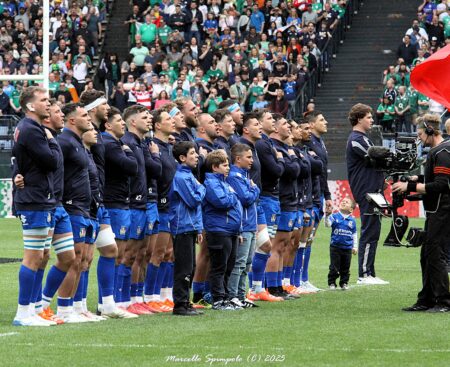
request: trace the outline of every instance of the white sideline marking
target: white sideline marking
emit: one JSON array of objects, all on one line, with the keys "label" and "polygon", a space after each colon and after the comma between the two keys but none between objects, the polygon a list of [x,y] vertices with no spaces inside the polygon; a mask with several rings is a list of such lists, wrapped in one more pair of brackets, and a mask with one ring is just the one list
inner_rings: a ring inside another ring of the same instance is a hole
[{"label": "white sideline marking", "polygon": [[6,337],[20,334],[17,332],[10,332],[8,333],[2,333],[1,332],[0,337]]}]

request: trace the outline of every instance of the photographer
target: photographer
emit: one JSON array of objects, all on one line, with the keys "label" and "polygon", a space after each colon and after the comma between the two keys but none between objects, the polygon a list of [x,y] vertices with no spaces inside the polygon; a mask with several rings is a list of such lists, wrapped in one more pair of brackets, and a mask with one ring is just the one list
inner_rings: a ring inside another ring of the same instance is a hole
[{"label": "photographer", "polygon": [[431,147],[428,155],[422,184],[418,182],[417,177],[413,177],[414,181],[394,183],[392,187],[392,192],[416,192],[423,195],[423,203],[426,215],[425,229],[426,233],[425,242],[422,247],[420,260],[421,264],[423,288],[418,294],[418,298],[415,304],[409,307],[403,308],[404,311],[414,312],[414,311],[445,312],[450,311],[450,304],[449,281],[446,267],[447,263],[448,241],[450,234],[450,228],[448,224],[450,220],[450,142],[443,139],[442,133],[439,129],[440,123],[440,116],[425,114],[417,119],[417,134],[424,147]]},{"label": "photographer", "polygon": [[363,104],[356,104],[351,108],[348,118],[352,126],[352,131],[347,142],[346,155],[346,159],[349,183],[353,196],[358,204],[360,209],[361,225],[361,231],[358,252],[358,267],[359,275],[358,284],[364,285],[379,284],[388,284],[388,282],[376,277],[374,264],[375,262],[376,251],[381,229],[381,219],[378,213],[375,212],[373,204],[369,203],[366,198],[366,194],[384,190],[384,177],[382,172],[376,170],[371,166],[366,157],[367,153],[369,147],[374,145],[366,135],[373,123],[372,108]]}]

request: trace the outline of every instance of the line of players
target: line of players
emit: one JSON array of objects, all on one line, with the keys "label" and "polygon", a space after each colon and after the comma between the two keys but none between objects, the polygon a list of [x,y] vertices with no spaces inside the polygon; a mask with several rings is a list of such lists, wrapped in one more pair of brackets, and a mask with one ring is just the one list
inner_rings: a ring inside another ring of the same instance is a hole
[{"label": "line of players", "polygon": [[[16,128],[13,152],[14,210],[23,223],[24,257],[19,273],[19,303],[13,324],[24,326],[46,326],[62,323],[91,322],[111,318],[133,318],[139,315],[173,311],[174,256],[170,220],[171,185],[179,163],[172,153],[173,145],[180,141],[193,141],[199,156],[195,175],[203,183],[208,154],[218,149],[224,149],[231,163],[233,145],[240,143],[250,147],[253,162],[241,166],[240,170],[261,193],[255,202],[242,202],[243,206],[257,205],[257,216],[243,218],[243,245],[234,246],[236,260],[220,306],[208,297],[210,261],[206,236],[202,239],[192,282],[194,307],[187,313],[196,314],[192,309],[210,307],[213,303],[217,309],[237,309],[254,306],[253,301],[280,301],[319,290],[309,282],[308,271],[312,240],[325,208],[331,211],[331,201],[326,179],[327,152],[320,136],[327,131],[327,123],[321,113],[313,112],[304,120],[288,121],[281,115],[264,110],[243,114],[235,101],[225,101],[213,115],[200,113],[190,98],[182,98],[151,112],[139,105],[129,107],[123,113],[108,104],[102,92],[93,90],[83,93],[78,104],[68,104],[60,108],[56,102],[49,100],[46,90],[31,86],[22,93],[20,100],[25,115]],[[97,315],[88,311],[86,304],[89,271],[94,255],[94,243],[99,253],[97,272],[99,302]],[[49,270],[44,285],[43,276],[52,246],[56,255],[56,263]],[[57,292],[57,315],[53,313],[49,305]],[[250,281],[250,291],[246,293],[247,274]]]}]

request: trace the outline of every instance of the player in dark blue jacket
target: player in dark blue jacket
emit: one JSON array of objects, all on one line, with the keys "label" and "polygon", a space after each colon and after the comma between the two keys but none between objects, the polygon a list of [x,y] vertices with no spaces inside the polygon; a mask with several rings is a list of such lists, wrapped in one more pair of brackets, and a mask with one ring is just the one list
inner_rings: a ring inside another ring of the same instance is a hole
[{"label": "player in dark blue jacket", "polygon": [[228,109],[218,109],[212,115],[216,122],[218,127],[218,135],[215,141],[215,145],[220,149],[225,150],[227,154],[230,161],[231,161],[231,138],[234,134],[236,125],[231,114]]},{"label": "player in dark blue jacket", "polygon": [[93,237],[94,228],[90,219],[91,195],[89,175],[88,171],[89,163],[89,158],[81,139],[82,134],[91,129],[92,125],[90,117],[82,105],[74,103],[69,103],[63,107],[62,111],[65,116],[65,126],[58,139],[64,158],[64,181],[63,204],[70,218],[73,234],[76,258],[63,283],[73,283],[76,291],[72,293],[73,301],[73,306],[58,307],[58,316],[69,321],[73,312],[88,320],[89,316],[82,315],[85,311],[82,304],[84,287],[88,265],[87,259],[89,238]]},{"label": "player in dark blue jacket", "polygon": [[97,276],[99,295],[99,310],[103,314],[111,318],[118,318],[133,317],[135,316],[117,307],[112,296],[103,291],[103,288],[109,289],[117,274],[118,267],[115,262],[118,255],[118,250],[113,231],[112,232],[110,217],[108,211],[105,207],[103,202],[105,182],[105,147],[100,129],[100,126],[104,125],[108,119],[108,112],[110,108],[103,92],[99,91],[93,90],[84,91],[80,96],[80,103],[84,104],[92,120],[92,122],[98,134],[96,143],[90,149],[97,167],[99,184],[99,205],[97,217],[100,227],[98,235],[95,244],[100,254],[97,265]]},{"label": "player in dark blue jacket", "polygon": [[229,302],[229,296],[226,287],[228,280],[235,263],[236,254],[236,250],[238,243],[238,237],[242,230],[242,207],[235,192],[225,180],[229,172],[228,158],[222,150],[218,150],[208,154],[206,161],[207,172],[205,183],[206,192],[205,199],[203,203],[203,222],[206,233],[208,247],[210,258],[210,280],[211,292],[213,300],[213,309],[219,310],[236,308]]},{"label": "player in dark blue jacket", "polygon": [[[112,107],[108,113],[108,118],[107,122],[101,125],[103,141],[107,153],[105,157],[105,176],[104,203],[110,215],[112,229],[115,235],[119,253],[116,263],[120,265],[130,234],[131,219],[129,207],[130,199],[130,178],[136,175],[138,170],[137,161],[131,149],[120,140],[125,133],[125,123],[122,118],[120,111]],[[121,295],[119,291],[123,285],[123,279],[129,277],[126,272],[119,268],[117,275],[117,281],[115,285],[115,302],[125,308],[129,306],[122,303]]]},{"label": "player in dark blue jacket", "polygon": [[240,137],[242,136],[243,130],[244,114],[237,100],[229,99],[224,101],[219,104],[219,109],[226,109],[230,113],[233,120],[235,124],[235,130],[233,134],[229,137],[229,143],[230,147],[239,142]]},{"label": "player in dark blue jacket", "polygon": [[143,302],[142,293],[140,299],[138,285],[140,277],[140,272],[144,262],[146,247],[146,243],[144,240],[146,227],[147,185],[146,162],[149,158],[149,150],[147,145],[144,141],[144,137],[150,130],[150,126],[152,118],[146,107],[136,104],[125,109],[123,114],[128,130],[121,139],[132,151],[137,163],[137,175],[130,177],[130,237],[127,243],[119,269],[119,274],[124,274],[123,278],[119,275],[119,281],[124,285],[121,289],[121,299],[123,303],[132,303],[128,306],[127,311],[137,314],[148,314],[151,312]]},{"label": "player in dark blue jacket", "polygon": [[279,197],[281,213],[275,237],[272,243],[272,251],[266,269],[266,277],[268,292],[273,295],[279,297],[289,297],[289,295],[283,288],[283,254],[286,248],[289,244],[297,217],[298,194],[297,179],[300,172],[300,168],[299,161],[294,151],[290,146],[292,142],[290,125],[282,115],[278,114],[274,114],[275,126],[275,130],[270,136],[272,142],[275,149],[283,155],[285,168],[279,180],[279,186],[272,192]]},{"label": "player in dark blue jacket", "polygon": [[33,288],[39,267],[43,260],[43,253],[45,245],[52,223],[53,211],[57,202],[54,196],[54,181],[53,174],[57,169],[62,159],[58,145],[51,133],[42,126],[42,121],[49,117],[50,107],[47,90],[37,87],[30,87],[23,91],[20,98],[20,104],[26,116],[16,126],[12,155],[15,162],[15,173],[20,173],[24,178],[25,186],[21,189],[15,189],[13,199],[16,213],[22,221],[24,245],[24,256],[19,272],[19,293],[18,308],[12,325],[23,326],[48,326],[49,323],[35,318],[29,307],[33,296]]},{"label": "player in dark blue jacket", "polygon": [[249,177],[249,171],[253,162],[253,154],[251,148],[247,145],[236,143],[231,150],[233,163],[228,176],[227,181],[234,190],[240,201],[243,208],[242,227],[242,243],[238,246],[235,264],[227,284],[228,291],[230,298],[230,302],[240,307],[248,307],[254,305],[246,300],[246,279],[251,265],[256,242],[257,224],[257,203],[260,191],[258,187]]},{"label": "player in dark blue jacket", "polygon": [[154,137],[153,141],[159,148],[162,169],[162,173],[157,181],[158,199],[158,208],[159,222],[157,227],[158,235],[151,257],[148,271],[150,271],[148,286],[146,284],[145,295],[148,300],[147,304],[155,312],[169,312],[173,310],[172,302],[163,303],[161,299],[161,288],[167,271],[171,272],[171,264],[173,261],[173,250],[170,229],[169,211],[170,207],[169,195],[171,184],[177,168],[177,162],[173,156],[172,151],[172,146],[169,142],[169,137],[175,130],[174,120],[166,110],[162,109],[154,111],[153,117]]},{"label": "player in dark blue jacket", "polygon": [[187,97],[176,98],[175,102],[178,108],[184,116],[184,119],[186,123],[186,127],[180,134],[180,141],[190,141],[195,142],[196,135],[194,137],[194,132],[198,126],[198,116],[200,112],[197,107],[194,103],[191,98]]},{"label": "player in dark blue jacket", "polygon": [[191,277],[195,267],[195,244],[198,238],[201,243],[201,234],[203,229],[201,204],[206,192],[205,187],[201,185],[194,176],[192,171],[195,170],[198,162],[198,154],[192,142],[179,142],[174,146],[173,153],[174,156],[180,164],[178,167],[172,183],[170,194],[170,226],[173,239],[174,263],[174,290],[173,292],[174,304],[173,314],[187,316],[200,315],[190,304],[190,289]]}]

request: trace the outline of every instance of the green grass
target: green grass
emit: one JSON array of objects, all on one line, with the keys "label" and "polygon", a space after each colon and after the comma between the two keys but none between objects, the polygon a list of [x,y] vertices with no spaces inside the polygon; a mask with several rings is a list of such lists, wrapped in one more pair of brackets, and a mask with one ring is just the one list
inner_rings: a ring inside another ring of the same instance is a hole
[{"label": "green grass", "polygon": [[[279,304],[261,304],[260,308],[228,313],[209,311],[201,318],[182,318],[169,315],[152,315],[133,320],[110,320],[97,324],[67,325],[48,328],[18,328],[10,325],[16,309],[18,263],[0,265],[0,366],[162,366],[166,365],[223,366],[224,362],[208,362],[207,358],[242,358],[236,362],[229,362],[228,366],[262,366],[268,365],[295,366],[448,366],[450,362],[449,331],[450,324],[448,315],[402,313],[401,307],[412,304],[420,287],[419,249],[389,248],[380,246],[377,258],[378,275],[390,281],[389,286],[352,287],[348,292],[336,291],[304,296],[300,299]],[[325,287],[328,264],[328,248],[329,230],[321,227],[313,251],[311,263],[311,280],[316,286]],[[21,234],[19,220],[0,219],[0,257],[21,257]],[[95,307],[96,293],[95,276],[91,276],[89,298],[91,309]],[[197,355],[196,362],[182,362],[166,361],[169,356],[185,358]],[[357,260],[353,257],[351,283],[355,284],[357,273]],[[283,362],[264,362],[266,356],[278,356]],[[389,222],[383,222],[383,237],[387,231]],[[251,363],[246,359],[253,356],[259,361]],[[420,225],[420,220],[412,220],[414,226]]]}]

